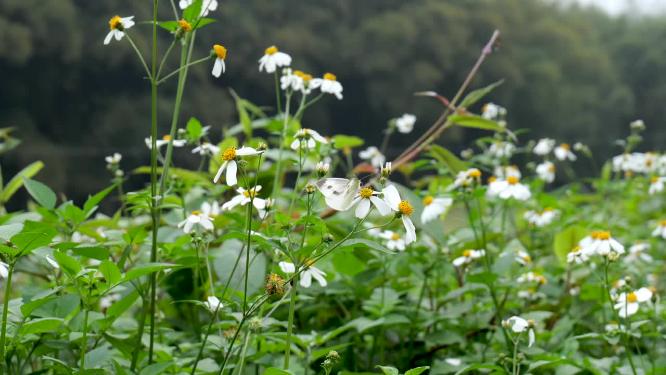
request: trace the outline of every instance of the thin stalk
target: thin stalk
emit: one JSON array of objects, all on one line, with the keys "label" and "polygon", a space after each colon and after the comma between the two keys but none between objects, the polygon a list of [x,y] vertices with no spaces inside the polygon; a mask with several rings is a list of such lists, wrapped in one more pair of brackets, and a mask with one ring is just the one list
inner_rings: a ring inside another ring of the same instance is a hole
[{"label": "thin stalk", "polygon": [[130,35],[126,30],[125,33],[126,38],[136,53],[143,67],[144,68],[148,78],[152,81],[154,76],[149,69],[143,56],[134,42]]},{"label": "thin stalk", "polygon": [[295,203],[296,195],[297,197],[299,193],[298,190],[299,179],[300,180],[303,168],[303,148],[305,145],[303,140],[301,140],[299,150],[299,167],[294,185],[294,189],[291,201],[287,212],[288,212],[290,216],[291,216],[294,203]]},{"label": "thin stalk", "polygon": [[157,77],[160,77],[161,73],[165,63],[166,63],[167,58],[172,50],[176,43],[177,39],[174,39],[170,45],[162,58],[162,60],[157,71]]},{"label": "thin stalk", "polygon": [[191,62],[171,72],[164,77],[159,79],[157,82],[158,85],[161,84],[168,79],[174,75],[180,73],[182,70],[187,69],[192,66],[208,60],[210,60],[211,56],[207,56]]},{"label": "thin stalk", "polygon": [[517,363],[517,359],[518,349],[519,339],[514,342],[513,358],[512,362],[513,368],[512,374],[515,375],[519,375],[519,371],[520,371],[519,367]]},{"label": "thin stalk", "polygon": [[253,206],[251,201],[247,205],[247,239],[245,263],[244,283],[243,306],[243,314],[245,314],[247,310],[247,304],[248,282],[249,277],[250,255],[250,250],[252,226],[252,210]]},{"label": "thin stalk", "polygon": [[212,330],[212,327],[217,318],[219,309],[222,304],[218,304],[212,316],[208,326],[203,340],[199,348],[199,350],[192,369],[190,373],[191,375],[195,374],[198,364],[202,357],[205,345]]},{"label": "thin stalk", "polygon": [[[610,293],[610,285],[608,274],[609,262],[606,258],[604,261],[604,278],[605,288],[610,308],[614,312],[616,320],[621,329],[622,326],[618,311],[615,310],[613,301],[612,297]],[[638,374],[633,360],[632,351],[629,343],[627,330],[630,329],[626,318],[624,322],[625,328],[620,330],[622,330],[623,345],[627,354],[627,358],[634,375]],[[625,308],[627,308],[627,304],[625,300]],[[625,316],[627,315],[625,310]]]},{"label": "thin stalk", "polygon": [[0,338],[0,369],[4,369],[6,364],[5,357],[5,347],[6,333],[9,301],[10,297],[12,278],[14,270],[14,262],[11,262],[8,266],[8,275],[6,280],[4,298],[3,304],[2,323]]},{"label": "thin stalk", "polygon": [[87,348],[87,339],[88,323],[89,309],[87,309],[84,305],[84,312],[83,333],[80,357],[80,370],[84,370],[85,368],[85,356]]},{"label": "thin stalk", "polygon": [[282,172],[283,151],[284,147],[283,146],[286,135],[289,120],[290,104],[291,95],[287,94],[286,97],[283,126],[279,140],[278,159],[276,165],[276,169],[274,179],[272,196],[275,200],[277,193],[280,189],[281,172]]},{"label": "thin stalk", "polygon": [[288,322],[287,339],[286,337],[284,363],[283,368],[287,371],[289,368],[290,363],[291,345],[291,340],[292,336],[294,319],[295,311],[295,305],[297,292],[298,282],[298,275],[292,280],[292,284],[289,309]]},{"label": "thin stalk", "polygon": [[[150,258],[151,262],[156,262],[157,258],[157,235],[159,223],[158,211],[157,182],[157,113],[157,83],[155,79],[157,70],[157,13],[159,0],[153,0],[153,21],[152,44],[152,56],[150,76],[151,78],[151,135],[152,139],[151,150],[151,207],[152,229],[151,253]],[[150,297],[150,331],[149,346],[148,363],[151,364],[153,360],[155,316],[157,276],[154,272],[150,278],[150,284],[151,288]]]},{"label": "thin stalk", "polygon": [[246,334],[243,346],[240,354],[241,358],[237,374],[242,375],[245,362],[245,358],[247,351],[248,346],[250,337],[252,333],[248,330]]},{"label": "thin stalk", "polygon": [[279,114],[281,111],[281,106],[280,87],[277,68],[274,73],[275,89],[276,97],[276,101],[278,112]]}]

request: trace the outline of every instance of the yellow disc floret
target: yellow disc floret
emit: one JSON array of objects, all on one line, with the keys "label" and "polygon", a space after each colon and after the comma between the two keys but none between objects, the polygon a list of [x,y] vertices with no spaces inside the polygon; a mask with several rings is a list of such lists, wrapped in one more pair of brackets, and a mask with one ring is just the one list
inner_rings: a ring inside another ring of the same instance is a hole
[{"label": "yellow disc floret", "polygon": [[201,213],[201,211],[197,210],[195,210],[191,212],[192,215],[199,216]]},{"label": "yellow disc floret", "polygon": [[184,19],[180,19],[178,22],[179,28],[184,31],[187,32],[192,31],[192,26],[188,21]]},{"label": "yellow disc floret", "polygon": [[413,207],[408,201],[404,200],[399,203],[398,208],[399,212],[404,215],[409,216],[413,213]]},{"label": "yellow disc floret", "polygon": [[278,48],[274,45],[269,47],[265,49],[265,55],[272,55],[278,52]]},{"label": "yellow disc floret", "polygon": [[122,20],[120,16],[116,15],[109,20],[109,24],[110,30],[123,30]]},{"label": "yellow disc floret", "polygon": [[224,46],[217,44],[216,43],[213,47],[213,49],[217,57],[218,58],[223,60],[226,58],[227,54],[227,50]]},{"label": "yellow disc floret", "polygon": [[243,195],[247,198],[254,198],[256,196],[257,192],[256,193],[255,189],[249,189],[244,191],[243,190]]},{"label": "yellow disc floret", "polygon": [[167,134],[168,135],[164,135],[162,138],[162,140],[167,141],[171,141],[172,139],[172,137],[171,136]]},{"label": "yellow disc floret", "polygon": [[475,168],[468,171],[468,176],[472,178],[480,178],[481,176],[481,171]]},{"label": "yellow disc floret", "polygon": [[636,303],[638,300],[638,298],[634,292],[630,292],[627,296],[626,299],[628,303]]},{"label": "yellow disc floret", "polygon": [[430,196],[426,196],[423,200],[423,204],[426,206],[428,206],[433,203],[434,199],[434,197]]},{"label": "yellow disc floret", "polygon": [[361,198],[368,199],[372,196],[374,192],[372,188],[370,187],[363,187],[365,188],[360,189],[359,194]]},{"label": "yellow disc floret", "polygon": [[236,157],[236,147],[231,147],[226,149],[225,149],[222,155],[222,160],[225,161],[230,161],[235,159]]},{"label": "yellow disc floret", "polygon": [[469,250],[464,250],[462,254],[463,256],[467,258],[471,257],[472,253],[472,250],[467,249]]},{"label": "yellow disc floret", "polygon": [[593,231],[591,235],[592,238],[598,240],[606,240],[610,239],[611,235],[612,234],[608,231]]},{"label": "yellow disc floret", "polygon": [[560,146],[560,148],[561,148],[568,151],[569,149],[570,151],[570,145],[566,143],[562,143]]},{"label": "yellow disc floret", "polygon": [[509,176],[507,177],[507,181],[510,185],[514,185],[518,183],[519,182],[519,178],[515,176]]},{"label": "yellow disc floret", "polygon": [[390,239],[394,241],[398,241],[400,239],[400,235],[398,233],[394,232],[393,232],[390,238]]},{"label": "yellow disc floret", "polygon": [[324,80],[335,81],[337,80],[337,76],[331,73],[325,73],[323,77]]}]

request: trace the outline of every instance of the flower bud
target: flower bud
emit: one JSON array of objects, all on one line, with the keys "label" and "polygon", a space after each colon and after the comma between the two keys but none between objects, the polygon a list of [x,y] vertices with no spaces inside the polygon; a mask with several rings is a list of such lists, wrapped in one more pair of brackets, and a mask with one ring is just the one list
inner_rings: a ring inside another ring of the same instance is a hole
[{"label": "flower bud", "polygon": [[283,295],[285,290],[284,286],[285,282],[283,278],[279,275],[274,273],[270,273],[266,278],[266,282],[265,289],[267,294],[279,296]]}]

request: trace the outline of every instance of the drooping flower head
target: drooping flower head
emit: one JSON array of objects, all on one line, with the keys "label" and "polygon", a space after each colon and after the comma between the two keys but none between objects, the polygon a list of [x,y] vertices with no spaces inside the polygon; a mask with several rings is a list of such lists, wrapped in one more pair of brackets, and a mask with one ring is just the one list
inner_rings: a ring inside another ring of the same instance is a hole
[{"label": "drooping flower head", "polygon": [[215,60],[212,72],[212,75],[219,78],[221,74],[224,73],[226,68],[225,61],[227,54],[227,49],[223,46],[219,44],[215,44],[213,47],[213,53],[215,56]]},{"label": "drooping flower head", "polygon": [[118,41],[122,40],[125,35],[125,30],[131,28],[135,23],[133,20],[134,16],[125,17],[121,17],[116,15],[109,20],[109,26],[110,30],[104,40],[104,45],[108,45],[113,38],[114,38]]}]

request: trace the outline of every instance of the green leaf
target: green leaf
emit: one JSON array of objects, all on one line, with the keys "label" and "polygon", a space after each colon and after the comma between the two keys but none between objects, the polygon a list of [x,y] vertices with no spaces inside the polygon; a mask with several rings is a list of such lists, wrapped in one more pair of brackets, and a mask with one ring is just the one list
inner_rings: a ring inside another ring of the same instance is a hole
[{"label": "green leaf", "polygon": [[176,21],[161,21],[163,22],[158,22],[158,26],[159,26],[166,30],[170,32],[174,32],[178,30],[179,26],[178,22]]},{"label": "green leaf", "polygon": [[414,368],[407,371],[406,371],[404,375],[418,375],[422,373],[430,368],[429,366],[422,366],[420,367]]},{"label": "green leaf", "polygon": [[101,262],[98,269],[102,274],[106,280],[107,284],[114,285],[121,281],[122,275],[116,264],[108,260],[103,260],[105,261]]},{"label": "green leaf", "polygon": [[108,187],[92,196],[87,199],[83,206],[83,210],[86,214],[86,218],[90,216],[95,210],[100,202],[110,193],[115,189],[117,185],[113,185]]},{"label": "green leaf", "polygon": [[443,164],[450,170],[455,173],[468,169],[468,164],[460,159],[447,149],[438,145],[430,145],[430,155],[439,162]]},{"label": "green leaf", "polygon": [[252,121],[248,112],[247,107],[247,101],[241,98],[232,90],[230,90],[231,94],[235,101],[236,107],[237,113],[238,111],[239,121],[243,128],[244,133],[247,138],[251,138],[253,129],[252,125]]},{"label": "green leaf", "polygon": [[190,23],[191,23],[195,22],[198,17],[199,17],[201,13],[202,5],[203,0],[194,0],[191,5],[186,8],[183,12],[183,18]]},{"label": "green leaf", "polygon": [[72,249],[72,253],[76,255],[81,256],[88,258],[100,260],[105,260],[109,258],[110,254],[109,250],[103,247],[99,246],[90,246],[86,247],[78,247]]},{"label": "green leaf", "polygon": [[144,276],[163,270],[171,268],[177,267],[177,265],[168,263],[148,263],[135,267],[126,273],[123,282],[131,281],[140,277]]},{"label": "green leaf", "polygon": [[196,140],[200,138],[203,132],[203,127],[201,123],[197,118],[191,117],[188,121],[186,127],[187,134],[187,138],[191,140]]},{"label": "green leaf", "polygon": [[27,178],[24,178],[23,182],[26,189],[29,193],[35,200],[38,203],[42,206],[48,209],[53,209],[55,206],[57,198],[55,192],[46,185],[38,181]]},{"label": "green leaf", "polygon": [[462,127],[473,128],[498,132],[504,132],[506,129],[498,124],[496,121],[488,120],[482,117],[474,115],[461,115],[455,114],[450,116],[448,120],[454,124]]},{"label": "green leaf", "polygon": [[346,241],[339,246],[340,249],[347,248],[367,248],[371,249],[390,254],[395,254],[396,252],[390,250],[384,246],[376,242],[370,240],[359,238],[353,238],[355,239],[350,239]]},{"label": "green leaf", "polygon": [[17,249],[19,255],[28,255],[31,251],[40,247],[48,245],[57,233],[56,229],[47,224],[31,221],[26,221],[22,230],[17,234],[11,237],[11,241]]},{"label": "green leaf", "polygon": [[[173,366],[173,362],[163,362],[159,363],[156,363],[148,366],[144,368],[140,371],[139,375],[156,375],[166,373],[166,370],[172,367]],[[200,5],[200,0],[199,3]]]},{"label": "green leaf", "polygon": [[53,256],[60,266],[62,270],[66,272],[70,277],[75,277],[81,270],[81,266],[77,260],[62,252],[58,251],[54,251]]},{"label": "green leaf", "polygon": [[473,364],[464,368],[456,373],[455,375],[460,375],[466,373],[467,373],[473,370],[488,369],[497,371],[501,374],[506,374],[506,373],[505,369],[500,366],[496,365],[488,364]]},{"label": "green leaf", "polygon": [[55,318],[43,318],[39,319],[36,319],[26,323],[22,326],[20,332],[25,335],[26,334],[34,334],[50,332],[56,331],[60,327],[63,322],[63,319]]},{"label": "green leaf", "polygon": [[44,163],[40,161],[36,161],[26,167],[22,170],[9,181],[5,186],[0,195],[0,199],[3,203],[8,201],[13,195],[23,184],[24,178],[30,178],[37,174],[44,166]]},{"label": "green leaf", "polygon": [[47,290],[32,297],[30,301],[23,303],[20,308],[21,312],[24,317],[29,317],[32,312],[36,309],[48,302],[53,300],[57,298],[56,293],[61,289],[59,288]]},{"label": "green leaf", "polygon": [[492,91],[503,83],[503,79],[493,83],[485,87],[471,91],[461,102],[458,107],[468,108],[472,105],[480,100]]},{"label": "green leaf", "polygon": [[379,368],[382,372],[383,374],[388,375],[399,375],[399,372],[396,368],[388,366],[381,366],[379,365],[375,367]]},{"label": "green leaf", "polygon": [[197,24],[192,26],[196,26],[195,29],[199,29],[207,25],[217,22],[215,19],[209,18],[201,18]]},{"label": "green leaf", "polygon": [[347,147],[352,148],[361,146],[365,143],[363,139],[355,136],[343,135],[340,134],[333,137],[333,144],[336,149],[342,149]]},{"label": "green leaf", "polygon": [[134,290],[126,296],[121,299],[113,304],[107,311],[107,317],[117,317],[121,315],[130,308],[139,297],[138,291]]},{"label": "green leaf", "polygon": [[263,375],[293,375],[293,372],[284,370],[278,368],[272,367],[268,368],[263,372]]},{"label": "green leaf", "polygon": [[584,228],[580,226],[574,225],[565,229],[554,237],[553,246],[556,255],[562,264],[567,264],[567,255],[579,242],[582,239],[587,235],[588,231]]}]

